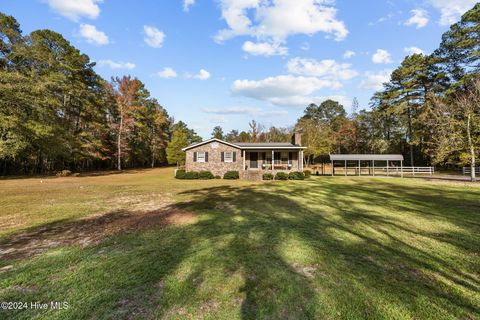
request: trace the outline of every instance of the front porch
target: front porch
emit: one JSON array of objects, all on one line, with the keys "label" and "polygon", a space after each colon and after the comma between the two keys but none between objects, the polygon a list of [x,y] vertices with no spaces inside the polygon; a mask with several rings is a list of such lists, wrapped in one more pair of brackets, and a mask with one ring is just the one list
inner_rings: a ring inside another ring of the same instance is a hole
[{"label": "front porch", "polygon": [[275,173],[281,171],[289,172],[290,171],[303,171],[303,150],[278,150],[272,149],[270,150],[242,150],[243,167],[244,171],[252,171],[271,172]]}]

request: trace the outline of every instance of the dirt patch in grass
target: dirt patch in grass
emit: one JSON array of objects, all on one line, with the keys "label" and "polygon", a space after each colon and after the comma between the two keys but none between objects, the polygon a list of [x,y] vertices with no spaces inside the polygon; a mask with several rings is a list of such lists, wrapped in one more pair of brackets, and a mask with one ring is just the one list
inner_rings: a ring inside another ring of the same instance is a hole
[{"label": "dirt patch in grass", "polygon": [[[195,213],[171,205],[153,210],[118,210],[105,214],[73,221],[55,223],[40,227],[30,231],[20,233],[3,240],[0,244],[0,259],[14,259],[23,258],[39,254],[46,250],[67,245],[79,245],[84,247],[96,244],[107,237],[120,233],[133,232],[172,225],[187,224],[195,221]],[[147,205],[142,208],[150,207]]]}]

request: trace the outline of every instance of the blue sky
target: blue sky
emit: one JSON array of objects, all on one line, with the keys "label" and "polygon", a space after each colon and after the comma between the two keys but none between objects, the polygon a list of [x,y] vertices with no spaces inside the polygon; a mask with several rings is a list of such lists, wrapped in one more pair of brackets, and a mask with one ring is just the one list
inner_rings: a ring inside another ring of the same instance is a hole
[{"label": "blue sky", "polygon": [[361,108],[368,108],[369,99],[406,55],[412,52],[430,53],[438,46],[442,33],[477,1],[471,0],[382,1],[378,0],[165,0],[158,1],[70,0],[0,0],[0,11],[13,16],[18,20],[24,33],[47,28],[58,32],[97,63],[96,71],[106,79],[127,74],[138,77],[175,119],[184,121],[205,138],[209,137],[213,126],[220,125],[227,131],[234,129],[247,130],[249,120],[254,119],[266,126],[282,126],[293,125],[309,102],[318,103],[327,98],[338,99],[350,112],[352,98],[357,97]]}]

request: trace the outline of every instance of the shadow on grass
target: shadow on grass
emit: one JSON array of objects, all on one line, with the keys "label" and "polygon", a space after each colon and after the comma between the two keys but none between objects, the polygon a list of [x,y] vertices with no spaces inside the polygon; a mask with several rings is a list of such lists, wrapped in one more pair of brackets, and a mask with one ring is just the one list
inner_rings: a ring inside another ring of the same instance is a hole
[{"label": "shadow on grass", "polygon": [[[275,183],[249,187],[213,187],[188,192],[189,200],[160,210],[143,213],[142,217],[126,210],[80,222],[71,221],[41,228],[30,239],[68,238],[69,234],[97,234],[110,229],[107,240],[102,238],[94,245],[68,247],[59,253],[44,254],[0,275],[0,286],[11,288],[0,292],[0,300],[52,298],[66,297],[72,306],[69,310],[46,312],[45,317],[94,318],[209,318],[276,319],[331,318],[433,318],[475,318],[479,311],[479,216],[475,208],[478,191],[439,190],[412,186],[404,187],[384,181],[354,183],[350,181],[315,180],[288,184]],[[171,211],[178,213],[174,222],[166,223]],[[15,316],[35,315],[35,311],[27,310],[27,314],[11,313]],[[418,222],[429,220],[431,225],[427,228]],[[180,218],[195,213],[195,220]],[[17,235],[3,242],[13,242]],[[28,241],[23,247],[36,244]]]}]

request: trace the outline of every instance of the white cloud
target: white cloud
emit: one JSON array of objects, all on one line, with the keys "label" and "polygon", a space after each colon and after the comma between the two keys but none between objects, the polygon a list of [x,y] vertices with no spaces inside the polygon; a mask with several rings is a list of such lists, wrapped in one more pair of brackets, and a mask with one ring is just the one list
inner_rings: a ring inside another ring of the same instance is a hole
[{"label": "white cloud", "polygon": [[369,26],[373,26],[387,21],[392,19],[394,15],[393,13],[390,13],[385,16],[383,16],[378,19],[374,22],[369,22],[368,24]]},{"label": "white cloud", "polygon": [[444,26],[448,26],[458,21],[463,14],[467,11],[471,9],[477,2],[477,0],[427,0],[432,6],[440,11],[441,15],[439,23]]},{"label": "white cloud", "polygon": [[133,69],[137,66],[133,63],[127,62],[116,62],[108,59],[106,60],[102,60],[98,61],[98,65],[101,67],[104,66],[108,66],[112,69]]},{"label": "white cloud", "polygon": [[289,113],[285,110],[264,111],[260,108],[246,107],[227,107],[225,108],[203,108],[202,111],[206,113],[212,114],[225,115],[248,115],[253,117],[274,116],[281,116]]},{"label": "white cloud", "polygon": [[378,72],[365,72],[365,76],[364,80],[362,80],[360,84],[360,88],[365,89],[370,89],[379,90],[383,88],[383,83],[385,83],[389,81],[392,70],[388,69]]},{"label": "white cloud", "polygon": [[100,45],[105,45],[109,43],[109,41],[108,37],[104,32],[97,30],[95,26],[87,24],[81,24],[80,27],[80,36],[84,38],[89,43]]},{"label": "white cloud", "polygon": [[60,14],[76,22],[82,17],[93,19],[97,18],[100,12],[100,7],[96,4],[102,2],[101,0],[48,0],[48,4],[51,9]]},{"label": "white cloud", "polygon": [[306,42],[300,47],[301,50],[306,51],[310,50],[310,44]]},{"label": "white cloud", "polygon": [[391,55],[389,52],[383,49],[377,49],[377,50],[372,56],[372,62],[376,64],[385,64],[390,63],[392,62]]},{"label": "white cloud", "polygon": [[183,10],[187,12],[188,12],[190,7],[195,4],[195,0],[184,0],[183,5]]},{"label": "white cloud", "polygon": [[412,47],[408,47],[404,48],[404,52],[408,55],[419,54],[425,54],[423,50],[417,47],[413,46]]},{"label": "white cloud", "polygon": [[344,60],[345,59],[349,59],[356,55],[356,53],[355,52],[351,50],[347,50],[343,55]]},{"label": "white cloud", "polygon": [[177,77],[177,73],[174,69],[169,67],[166,67],[162,69],[164,70],[158,72],[157,75],[163,78],[169,79],[167,78],[173,78]]},{"label": "white cloud", "polygon": [[279,44],[274,44],[267,42],[262,42],[254,43],[250,41],[246,41],[242,46],[242,50],[252,55],[272,56],[275,55],[286,55],[288,52],[288,48],[284,47]]},{"label": "white cloud", "polygon": [[337,89],[341,88],[342,84],[338,81],[325,79],[321,79],[314,77],[308,77],[288,75],[282,75],[274,77],[270,77],[260,80],[235,80],[231,88],[234,94],[269,102],[276,105],[295,106],[305,106],[306,101],[312,101],[310,95],[316,91],[324,88]]},{"label": "white cloud", "polygon": [[145,35],[144,40],[146,44],[150,46],[156,48],[158,48],[163,47],[162,46],[165,36],[164,32],[160,31],[160,30],[153,26],[150,26],[144,25],[144,31]]},{"label": "white cloud", "polygon": [[338,63],[334,60],[329,59],[318,61],[314,59],[306,59],[297,57],[292,59],[288,61],[287,66],[288,71],[291,73],[309,76],[323,77],[328,79],[341,80],[347,80],[352,78],[358,75],[357,71],[356,71],[351,68],[351,64],[343,63]]},{"label": "white cloud", "polygon": [[206,80],[210,78],[211,76],[211,75],[207,70],[203,69],[202,69],[197,73],[199,74],[191,75],[187,75],[188,78],[192,78],[202,80]]},{"label": "white cloud", "polygon": [[417,29],[420,28],[424,27],[428,24],[429,20],[427,11],[422,9],[413,9],[415,10],[411,10],[411,12],[412,16],[405,22],[405,25],[410,26],[415,25]]},{"label": "white cloud", "polygon": [[333,34],[336,40],[342,40],[348,35],[348,31],[343,21],[337,20],[336,16],[337,10],[332,6],[333,0],[274,0],[270,1],[256,0],[220,0],[222,14],[222,18],[226,21],[228,28],[219,31],[215,38],[219,43],[237,36],[252,36],[262,40],[268,39],[280,42],[284,41],[287,37],[296,34],[303,34],[312,35],[320,32],[324,32],[328,34]]},{"label": "white cloud", "polygon": [[217,124],[223,124],[227,122],[226,118],[224,116],[220,115],[211,117],[208,119],[210,123]]}]

